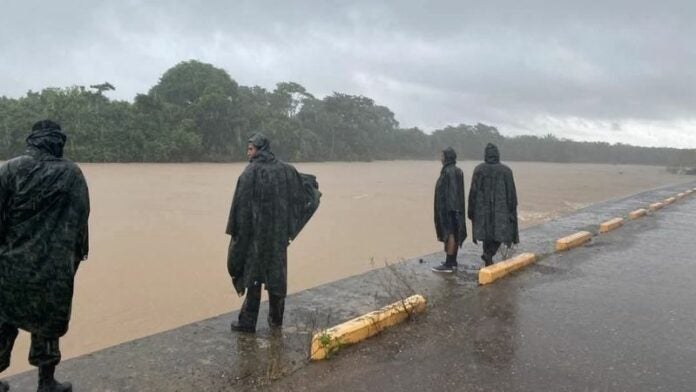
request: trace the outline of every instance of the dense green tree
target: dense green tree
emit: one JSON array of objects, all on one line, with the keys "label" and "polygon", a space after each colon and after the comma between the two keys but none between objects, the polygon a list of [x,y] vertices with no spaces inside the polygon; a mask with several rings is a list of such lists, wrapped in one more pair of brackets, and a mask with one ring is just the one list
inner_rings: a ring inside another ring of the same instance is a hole
[{"label": "dense green tree", "polygon": [[505,160],[567,162],[634,163],[672,166],[676,168],[696,167],[696,151],[665,148],[647,148],[601,142],[576,142],[558,138],[553,135],[504,137],[495,127],[484,124],[448,126],[428,134],[417,128],[400,129],[392,111],[366,97],[337,93],[318,99],[296,82],[281,82],[271,91],[258,86],[239,86],[227,72],[210,64],[190,60],[178,64],[165,72],[157,83],[145,94],[138,94],[132,102],[112,100],[103,94],[115,88],[107,82],[86,87],[47,88],[39,92],[29,91],[25,96],[15,99],[0,96],[0,160],[22,153],[27,132],[36,119],[50,118],[62,124],[69,136],[66,153],[77,161],[124,162],[245,161],[246,138],[254,132],[264,132],[273,142],[273,150],[283,159],[294,161],[407,159],[435,159],[443,148],[450,146],[457,150],[460,159],[480,160],[487,142],[498,143]]}]

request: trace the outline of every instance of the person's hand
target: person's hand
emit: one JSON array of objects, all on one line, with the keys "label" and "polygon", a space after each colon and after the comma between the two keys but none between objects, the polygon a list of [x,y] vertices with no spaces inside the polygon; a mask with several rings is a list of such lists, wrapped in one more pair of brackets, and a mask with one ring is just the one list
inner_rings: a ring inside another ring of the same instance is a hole
[{"label": "person's hand", "polygon": [[240,297],[244,296],[245,290],[243,289],[240,290],[238,287],[238,283],[239,279],[238,277],[232,276],[232,282],[233,286],[239,297]]}]

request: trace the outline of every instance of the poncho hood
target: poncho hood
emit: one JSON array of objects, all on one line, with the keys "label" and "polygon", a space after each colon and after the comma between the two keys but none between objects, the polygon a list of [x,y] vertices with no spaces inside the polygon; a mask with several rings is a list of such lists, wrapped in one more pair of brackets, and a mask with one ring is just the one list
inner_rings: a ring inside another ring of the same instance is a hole
[{"label": "poncho hood", "polygon": [[486,163],[492,164],[496,164],[500,162],[500,154],[498,149],[497,146],[489,142],[485,149],[485,157],[484,159]]},{"label": "poncho hood", "polygon": [[30,153],[34,155],[43,155],[47,154],[56,158],[62,158],[63,152],[67,137],[58,124],[49,120],[43,120],[33,124],[32,131],[26,139],[27,147]]},{"label": "poncho hood", "polygon": [[442,151],[443,155],[443,166],[451,165],[456,163],[457,155],[455,151],[452,147],[448,147]]},{"label": "poncho hood", "polygon": [[258,151],[256,155],[249,160],[254,161],[258,160],[264,162],[272,161],[275,160],[275,155],[271,152],[270,145],[271,147],[270,141],[266,136],[261,133],[255,133],[249,138],[248,142],[256,147]]}]

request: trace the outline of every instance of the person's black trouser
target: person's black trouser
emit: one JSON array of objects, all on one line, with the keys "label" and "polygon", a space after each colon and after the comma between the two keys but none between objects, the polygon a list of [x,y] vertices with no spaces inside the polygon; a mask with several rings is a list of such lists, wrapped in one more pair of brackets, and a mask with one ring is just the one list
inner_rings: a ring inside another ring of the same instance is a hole
[{"label": "person's black trouser", "polygon": [[[456,267],[458,263],[457,262],[457,257],[458,249],[460,244],[459,233],[459,221],[458,212],[452,211],[449,215],[449,223],[447,227],[447,233],[445,237],[444,245],[446,257],[445,265],[451,267]],[[453,251],[450,248],[450,239],[452,236],[455,243]]]},{"label": "person's black trouser", "polygon": [[[247,288],[246,296],[239,315],[239,325],[245,327],[256,328],[257,321],[260,307],[262,286],[260,285]],[[268,322],[270,326],[274,327],[281,326],[283,322],[284,307],[285,301],[285,297],[274,295],[269,290],[269,311]]]},{"label": "person's black trouser", "polygon": [[492,263],[493,258],[498,251],[500,246],[501,246],[501,243],[493,240],[489,240],[491,241],[484,241],[483,244],[483,254],[484,258],[488,263]]},{"label": "person's black trouser", "polygon": [[[37,367],[54,366],[58,364],[61,360],[61,355],[59,347],[59,340],[56,338],[46,338],[35,334],[31,334],[31,344],[29,356],[29,363]],[[10,360],[13,347],[18,334],[18,329],[11,325],[0,321],[0,373],[10,366]]]}]

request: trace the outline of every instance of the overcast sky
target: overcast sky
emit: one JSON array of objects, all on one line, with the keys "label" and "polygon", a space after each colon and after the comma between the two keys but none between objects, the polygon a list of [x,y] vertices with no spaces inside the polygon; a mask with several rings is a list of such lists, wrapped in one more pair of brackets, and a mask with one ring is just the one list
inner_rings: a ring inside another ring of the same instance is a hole
[{"label": "overcast sky", "polygon": [[651,146],[696,147],[696,1],[569,1],[565,0],[429,1],[235,1],[229,0],[179,1],[72,1],[0,0],[0,95],[19,97],[29,90],[109,82],[117,88],[109,97],[128,100],[154,86],[163,72],[182,60],[197,59],[225,69],[238,83],[272,88],[279,81],[296,81],[320,98],[334,91],[370,97],[393,110],[402,127],[418,126],[428,131],[450,124],[484,122],[498,127],[504,135],[550,133],[577,140],[599,140]]}]

